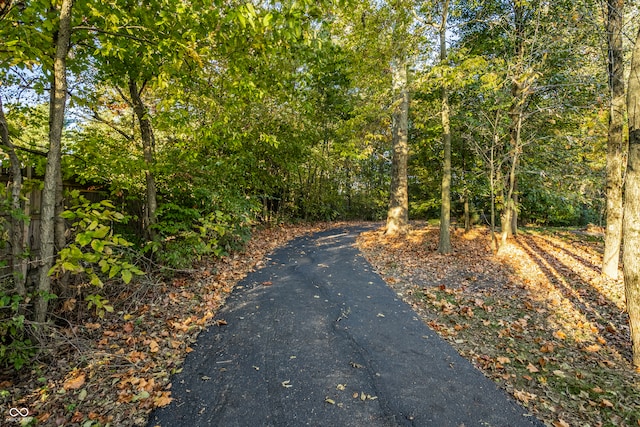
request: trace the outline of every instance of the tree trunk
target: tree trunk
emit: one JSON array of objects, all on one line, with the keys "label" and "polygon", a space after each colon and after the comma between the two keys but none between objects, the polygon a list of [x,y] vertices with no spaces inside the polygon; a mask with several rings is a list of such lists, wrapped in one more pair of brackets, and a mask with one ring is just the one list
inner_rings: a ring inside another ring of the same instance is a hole
[{"label": "tree trunk", "polygon": [[154,226],[157,222],[156,216],[157,204],[157,193],[154,175],[153,171],[154,161],[155,139],[152,125],[148,114],[148,110],[141,97],[141,93],[134,78],[129,78],[129,91],[134,111],[140,125],[141,135],[145,165],[146,191],[147,206],[146,219],[146,227],[145,232],[149,240],[155,240],[155,231]]},{"label": "tree trunk", "polygon": [[464,192],[463,198],[464,214],[464,220],[465,232],[469,232],[471,229],[470,207],[469,196],[469,190],[465,189]]},{"label": "tree trunk", "polygon": [[603,276],[614,280],[618,278],[618,269],[622,236],[622,221],[623,217],[622,196],[623,181],[622,176],[624,153],[627,149],[624,145],[623,130],[625,99],[622,29],[623,21],[624,0],[609,0],[607,4],[608,10],[607,29],[609,86],[611,94],[607,149],[606,176],[606,220],[605,243],[602,268]]},{"label": "tree trunk", "polygon": [[23,182],[20,162],[10,138],[8,130],[8,124],[3,109],[2,100],[0,97],[0,146],[7,151],[10,159],[11,173],[11,234],[10,238],[11,250],[11,267],[15,290],[18,295],[22,296],[26,296],[26,284],[27,262],[24,252],[25,246],[23,246],[25,229],[25,222],[21,217],[21,202],[20,198]]},{"label": "tree trunk", "polygon": [[51,290],[49,271],[53,263],[55,255],[54,241],[55,237],[55,212],[57,179],[61,161],[61,143],[67,95],[66,60],[69,51],[71,31],[71,19],[73,0],[62,0],[60,11],[60,21],[56,39],[51,90],[50,95],[49,147],[42,194],[40,235],[41,247],[38,284],[37,288],[39,295],[35,303],[35,322],[45,322],[48,311],[48,295]]},{"label": "tree trunk", "polygon": [[625,180],[624,211],[623,231],[624,235],[623,258],[623,269],[627,309],[629,316],[631,335],[633,346],[633,362],[636,368],[640,368],[640,33],[639,31],[634,48],[628,86],[628,96],[627,101],[629,132],[629,146],[628,161]]},{"label": "tree trunk", "polygon": [[393,90],[397,98],[394,103],[392,122],[392,132],[393,154],[391,176],[390,200],[385,234],[394,235],[406,233],[408,226],[408,184],[407,171],[408,149],[408,112],[409,104],[407,67],[405,59],[396,61],[392,64],[393,70]]},{"label": "tree trunk", "polygon": [[[441,102],[442,106],[441,116],[443,131],[443,144],[444,148],[443,171],[441,187],[441,204],[440,227],[438,253],[445,254],[451,253],[450,228],[451,194],[451,182],[452,178],[451,163],[451,147],[450,116],[448,94],[445,80],[443,75],[442,86],[442,98]],[[441,65],[444,66],[447,59],[446,36],[446,27],[449,1],[445,0],[442,4],[442,19],[439,31],[440,47],[440,57]]]}]

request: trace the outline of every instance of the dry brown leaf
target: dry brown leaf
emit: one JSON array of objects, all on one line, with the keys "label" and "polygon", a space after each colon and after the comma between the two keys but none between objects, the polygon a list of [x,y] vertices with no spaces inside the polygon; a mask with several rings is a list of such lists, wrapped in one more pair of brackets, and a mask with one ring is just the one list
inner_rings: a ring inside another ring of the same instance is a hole
[{"label": "dry brown leaf", "polygon": [[539,369],[531,363],[529,363],[526,369],[531,373],[535,373],[539,372]]},{"label": "dry brown leaf", "polygon": [[601,406],[604,407],[613,408],[614,406],[614,404],[610,401],[606,399],[603,398],[600,403]]},{"label": "dry brown leaf", "polygon": [[73,377],[68,379],[64,382],[63,387],[66,390],[75,390],[80,388],[85,384],[86,376],[83,372],[80,372],[79,374]]},{"label": "dry brown leaf", "polygon": [[172,402],[173,398],[169,396],[172,394],[169,390],[164,392],[159,392],[154,398],[154,405],[158,408],[163,407],[168,405]]}]

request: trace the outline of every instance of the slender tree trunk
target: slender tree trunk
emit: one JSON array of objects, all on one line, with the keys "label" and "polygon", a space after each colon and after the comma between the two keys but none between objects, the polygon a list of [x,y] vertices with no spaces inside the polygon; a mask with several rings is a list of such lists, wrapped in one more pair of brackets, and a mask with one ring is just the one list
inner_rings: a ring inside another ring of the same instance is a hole
[{"label": "slender tree trunk", "polygon": [[464,192],[463,196],[464,216],[464,220],[465,232],[469,232],[471,229],[470,207],[469,196],[469,190],[465,189]]},{"label": "slender tree trunk", "polygon": [[149,240],[154,240],[155,236],[154,226],[157,222],[156,216],[157,204],[157,193],[154,175],[153,171],[154,161],[155,139],[152,125],[148,114],[148,110],[141,97],[140,91],[135,80],[131,77],[128,84],[130,95],[134,111],[139,123],[143,147],[143,152],[145,164],[146,192],[147,206],[147,224],[145,232]]},{"label": "slender tree trunk", "polygon": [[407,172],[408,150],[408,114],[409,102],[407,68],[406,60],[402,59],[393,62],[393,90],[397,98],[394,104],[392,122],[392,132],[393,154],[391,176],[391,183],[390,200],[385,234],[394,235],[406,233],[408,226],[408,181]]},{"label": "slender tree trunk", "polygon": [[56,251],[59,251],[66,246],[66,235],[65,237],[66,227],[65,220],[61,215],[64,210],[63,184],[61,167],[59,167],[56,179],[56,191],[55,214],[55,245]]},{"label": "slender tree trunk", "polygon": [[[440,227],[438,252],[442,254],[449,254],[452,250],[450,236],[451,188],[452,173],[451,168],[451,143],[449,103],[447,85],[443,77],[442,86],[442,97],[441,101],[442,107],[441,116],[443,131],[443,144],[444,148],[443,169],[441,188],[441,204]],[[440,57],[441,65],[444,66],[447,59],[446,36],[446,29],[449,0],[442,1],[442,18],[439,31],[440,49]]]},{"label": "slender tree trunk", "polygon": [[21,206],[21,202],[20,198],[23,182],[20,162],[10,138],[8,130],[8,124],[3,109],[2,100],[0,97],[0,146],[7,151],[10,159],[11,173],[11,234],[10,238],[11,250],[11,268],[14,282],[15,292],[21,296],[26,296],[26,271],[27,265],[24,253],[24,244],[25,222],[20,216]]},{"label": "slender tree trunk", "polygon": [[636,368],[640,368],[640,31],[635,42],[628,86],[628,96],[627,101],[629,132],[629,151],[625,182],[623,232],[624,234],[623,259],[623,269],[627,309],[629,316],[632,342],[633,346],[633,362]]},{"label": "slender tree trunk", "polygon": [[609,86],[611,95],[607,149],[606,176],[606,220],[605,243],[602,268],[603,276],[614,280],[618,278],[618,269],[622,236],[622,223],[623,217],[622,196],[623,182],[622,175],[624,154],[626,150],[623,133],[625,98],[622,30],[623,24],[624,0],[607,0],[608,10],[607,29]]},{"label": "slender tree trunk", "polygon": [[48,302],[47,295],[51,290],[51,284],[48,272],[53,264],[55,253],[54,243],[55,235],[55,212],[57,179],[61,161],[61,141],[64,122],[67,94],[66,61],[69,49],[71,32],[71,19],[73,0],[62,0],[60,8],[60,21],[56,39],[51,91],[50,97],[49,140],[49,148],[42,195],[40,236],[41,240],[41,247],[38,284],[37,288],[39,295],[35,303],[35,322],[45,322],[48,311]]}]

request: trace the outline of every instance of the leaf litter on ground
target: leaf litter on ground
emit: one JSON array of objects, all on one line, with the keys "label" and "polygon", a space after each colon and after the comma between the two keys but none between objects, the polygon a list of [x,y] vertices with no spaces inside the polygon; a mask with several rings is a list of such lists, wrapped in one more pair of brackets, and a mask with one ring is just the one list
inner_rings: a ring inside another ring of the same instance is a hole
[{"label": "leaf litter on ground", "polygon": [[600,276],[602,240],[575,230],[524,230],[495,256],[490,249],[488,229],[478,228],[466,233],[458,229],[452,234],[453,254],[445,255],[437,254],[438,228],[417,224],[405,237],[388,237],[380,230],[365,232],[358,239],[358,245],[370,262],[396,292],[419,313],[425,322],[485,374],[549,426],[640,426],[640,375],[632,368],[630,335],[624,300],[623,281],[604,281]]}]

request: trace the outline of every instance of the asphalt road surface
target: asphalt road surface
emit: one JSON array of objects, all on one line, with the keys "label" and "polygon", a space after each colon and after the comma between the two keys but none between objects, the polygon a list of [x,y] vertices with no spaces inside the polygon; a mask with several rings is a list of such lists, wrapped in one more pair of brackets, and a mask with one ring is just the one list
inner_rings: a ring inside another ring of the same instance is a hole
[{"label": "asphalt road surface", "polygon": [[407,304],[399,300],[354,246],[355,238],[363,228],[338,228],[295,240],[272,254],[265,267],[249,275],[239,284],[216,317],[227,322],[226,326],[213,326],[201,333],[181,372],[172,378],[173,404],[153,412],[148,426],[178,427],[205,426],[456,426],[543,426],[540,422],[498,388],[423,323]]}]

